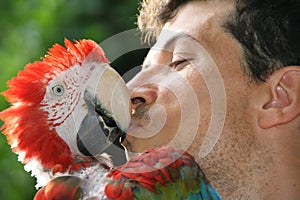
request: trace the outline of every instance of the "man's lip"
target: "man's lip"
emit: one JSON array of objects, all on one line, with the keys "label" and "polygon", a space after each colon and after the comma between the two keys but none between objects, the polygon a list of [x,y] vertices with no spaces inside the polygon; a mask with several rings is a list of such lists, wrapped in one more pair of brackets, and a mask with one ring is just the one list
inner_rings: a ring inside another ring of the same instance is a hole
[{"label": "man's lip", "polygon": [[132,147],[129,141],[125,138],[122,144],[125,148],[126,156],[127,160],[128,160],[136,156],[142,155],[140,154],[142,153],[138,153],[134,152]]},{"label": "man's lip", "polygon": [[131,150],[130,142],[128,141],[128,137],[131,137],[132,135],[130,133],[135,131],[136,128],[140,127],[139,125],[132,120],[131,120],[130,124],[127,130],[125,137],[122,142],[122,146],[123,144],[127,149]]},{"label": "man's lip", "polygon": [[126,137],[129,136],[133,136],[133,138],[135,134],[134,133],[138,130],[136,129],[141,129],[142,127],[141,125],[132,120],[131,121],[126,133]]},{"label": "man's lip", "polygon": [[122,144],[125,148],[126,146],[126,149],[131,150],[131,148],[130,143],[127,141],[126,136],[125,138],[122,142]]}]

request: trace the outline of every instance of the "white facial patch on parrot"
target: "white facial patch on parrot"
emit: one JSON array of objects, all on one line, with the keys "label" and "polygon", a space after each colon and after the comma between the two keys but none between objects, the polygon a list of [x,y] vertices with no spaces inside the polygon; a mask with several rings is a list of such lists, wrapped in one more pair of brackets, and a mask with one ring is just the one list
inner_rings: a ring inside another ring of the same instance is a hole
[{"label": "white facial patch on parrot", "polygon": [[76,134],[83,119],[88,111],[83,98],[85,89],[87,89],[93,92],[98,83],[99,79],[108,67],[108,64],[104,63],[88,62],[90,63],[83,63],[82,66],[76,64],[60,74],[57,77],[50,81],[47,87],[45,96],[41,103],[41,109],[48,114],[48,120],[50,129],[55,128],[57,133],[68,145],[73,155],[77,155],[78,151],[76,145]]}]

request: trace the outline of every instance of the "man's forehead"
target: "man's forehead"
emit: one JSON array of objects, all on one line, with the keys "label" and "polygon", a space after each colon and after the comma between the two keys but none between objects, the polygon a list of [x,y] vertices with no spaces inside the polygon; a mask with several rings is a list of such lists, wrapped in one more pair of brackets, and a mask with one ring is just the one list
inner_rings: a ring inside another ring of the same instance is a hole
[{"label": "man's forehead", "polygon": [[192,38],[196,41],[200,42],[203,38],[206,39],[212,36],[212,33],[215,33],[219,28],[219,30],[223,29],[222,25],[226,20],[228,15],[231,11],[234,4],[229,1],[216,1],[212,0],[210,1],[192,1],[187,4],[182,6],[171,20],[165,23],[159,36],[157,40],[158,47],[163,46],[167,47],[179,38],[188,37]]},{"label": "man's forehead", "polygon": [[152,49],[161,50],[172,51],[174,47],[174,44],[180,40],[187,40],[196,41],[193,37],[189,35],[184,32],[178,32],[171,30],[163,29],[160,34],[155,44],[152,48]]}]

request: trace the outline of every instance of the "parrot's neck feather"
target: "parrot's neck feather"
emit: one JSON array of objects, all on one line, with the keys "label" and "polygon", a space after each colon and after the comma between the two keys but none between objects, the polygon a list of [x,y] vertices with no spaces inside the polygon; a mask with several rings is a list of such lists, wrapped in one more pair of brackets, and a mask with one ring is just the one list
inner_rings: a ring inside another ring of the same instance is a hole
[{"label": "parrot's neck feather", "polygon": [[46,185],[53,177],[52,172],[48,170],[48,171],[44,169],[41,163],[37,160],[31,159],[24,167],[24,168],[26,171],[31,172],[31,175],[36,178],[37,182],[35,186],[36,188],[37,189]]},{"label": "parrot's neck feather", "polygon": [[98,162],[93,164],[87,168],[83,168],[83,169],[79,171],[75,171],[74,170],[72,174],[59,174],[62,175],[73,175],[78,177],[82,179],[83,181],[81,187],[83,194],[84,199],[91,199],[97,197],[97,199],[106,199],[106,196],[104,191],[106,184],[108,180],[107,175],[109,173],[108,169],[104,167],[99,163]]},{"label": "parrot's neck feather", "polygon": [[[45,169],[39,160],[35,159],[31,160],[25,164],[24,168],[27,172],[31,172],[31,175],[37,179],[36,188],[37,189],[45,186],[52,178],[65,175],[75,175],[81,178],[90,179],[87,183],[84,183],[84,187],[90,188],[86,191],[91,191],[90,197],[92,193],[96,190],[104,190],[103,186],[96,186],[93,181],[104,181],[105,178],[109,169],[113,168],[113,164],[111,158],[108,154],[104,153],[97,157],[94,161],[91,161],[91,165],[87,168],[83,168],[77,171],[73,170],[70,174],[68,171],[53,173],[52,169],[46,170]],[[25,152],[20,152],[18,159],[22,162]],[[90,161],[77,160],[76,163],[84,162],[88,162]],[[100,180],[94,180],[98,178]]]}]

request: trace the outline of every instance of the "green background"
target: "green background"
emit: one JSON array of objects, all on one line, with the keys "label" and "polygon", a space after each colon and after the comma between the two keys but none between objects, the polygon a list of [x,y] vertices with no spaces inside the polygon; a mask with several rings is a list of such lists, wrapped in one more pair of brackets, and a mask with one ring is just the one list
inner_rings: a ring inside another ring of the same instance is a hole
[{"label": "green background", "polygon": [[[136,17],[139,6],[138,0],[32,0],[0,0],[0,92],[7,89],[6,82],[17,74],[18,70],[22,69],[28,63],[40,59],[54,43],[58,43],[63,44],[64,37],[71,40],[85,38],[93,39],[99,43],[109,37],[116,34],[129,29],[136,28]],[[35,193],[35,179],[31,177],[29,173],[24,171],[22,164],[17,161],[17,156],[12,153],[4,136],[0,133],[0,199],[11,200],[23,200],[32,199]],[[122,74],[130,68],[141,64],[146,51],[145,50],[127,54],[111,64]],[[0,98],[0,111],[10,106],[1,95]],[[0,127],[2,122],[0,120]]]}]

